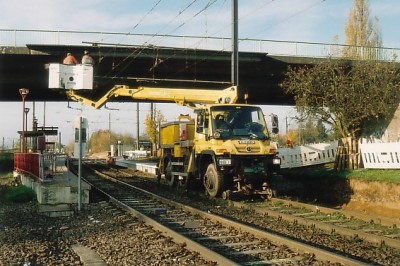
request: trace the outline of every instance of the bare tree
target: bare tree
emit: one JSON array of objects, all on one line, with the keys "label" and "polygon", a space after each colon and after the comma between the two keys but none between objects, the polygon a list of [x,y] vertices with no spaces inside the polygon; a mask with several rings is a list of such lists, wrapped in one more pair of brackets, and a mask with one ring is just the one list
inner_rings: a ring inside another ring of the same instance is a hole
[{"label": "bare tree", "polygon": [[381,36],[379,28],[379,21],[377,17],[371,20],[370,16],[368,0],[354,0],[353,5],[349,13],[348,19],[345,28],[345,42],[347,46],[343,52],[344,57],[358,59],[379,59],[379,48],[382,44],[381,40]]},{"label": "bare tree", "polygon": [[153,118],[150,113],[146,115],[145,123],[146,127],[146,131],[149,137],[149,139],[153,146],[153,151],[155,151],[155,147],[158,139],[159,131],[159,127],[162,123],[166,121],[165,117],[164,116],[159,109],[154,109],[153,114]]}]

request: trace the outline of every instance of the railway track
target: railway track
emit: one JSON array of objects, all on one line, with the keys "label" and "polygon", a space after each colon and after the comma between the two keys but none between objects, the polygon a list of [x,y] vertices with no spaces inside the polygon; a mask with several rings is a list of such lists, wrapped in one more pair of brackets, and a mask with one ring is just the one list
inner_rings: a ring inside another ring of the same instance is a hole
[{"label": "railway track", "polygon": [[302,241],[297,241],[279,234],[268,232],[264,229],[259,228],[213,214],[214,210],[204,211],[165,199],[156,195],[115,179],[108,174],[97,172],[89,174],[85,171],[84,178],[95,187],[109,196],[112,202],[122,207],[158,230],[171,237],[180,243],[185,243],[185,248],[197,251],[208,260],[216,262],[220,265],[269,265],[274,264],[297,265],[365,265],[369,262],[352,258],[347,254],[306,244]]},{"label": "railway track", "polygon": [[249,208],[260,214],[275,217],[292,223],[296,223],[347,236],[351,238],[358,237],[366,241],[380,245],[385,245],[400,250],[400,230],[397,225],[395,220],[388,219],[362,214],[328,208],[281,199],[272,199],[271,201],[260,203],[249,203],[245,204],[237,202],[232,202],[233,205],[239,208]]}]

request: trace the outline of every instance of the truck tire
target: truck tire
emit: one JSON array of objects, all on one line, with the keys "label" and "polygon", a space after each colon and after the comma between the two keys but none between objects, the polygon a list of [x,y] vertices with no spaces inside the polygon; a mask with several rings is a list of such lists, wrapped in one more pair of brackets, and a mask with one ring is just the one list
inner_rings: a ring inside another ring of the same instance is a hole
[{"label": "truck tire", "polygon": [[204,178],[204,184],[206,191],[209,196],[213,198],[219,196],[220,196],[224,186],[223,181],[223,175],[217,171],[216,167],[214,163],[212,163],[208,165]]},{"label": "truck tire", "polygon": [[177,184],[177,180],[175,176],[173,175],[172,174],[172,160],[169,160],[166,167],[165,171],[165,175],[168,185],[172,188],[176,186]]}]

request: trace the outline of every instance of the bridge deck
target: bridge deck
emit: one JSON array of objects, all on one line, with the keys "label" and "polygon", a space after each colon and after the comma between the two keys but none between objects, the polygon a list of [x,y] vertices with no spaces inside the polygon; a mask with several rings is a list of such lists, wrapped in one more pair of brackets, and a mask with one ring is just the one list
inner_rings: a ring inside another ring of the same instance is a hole
[{"label": "bridge deck", "polygon": [[[84,50],[90,50],[96,61],[95,84],[93,99],[103,94],[116,84],[130,85],[139,79],[147,85],[163,86],[215,88],[224,87],[231,81],[231,38],[124,33],[34,30],[0,29],[0,101],[20,101],[19,88],[24,87],[31,89],[27,101],[67,101],[66,97],[48,89],[48,71],[44,68],[47,63],[62,62],[66,52],[72,52],[78,57],[82,56]],[[248,103],[260,104],[291,105],[295,102],[293,97],[284,93],[279,85],[283,80],[287,66],[297,66],[312,65],[329,57],[340,57],[343,49],[349,46],[336,44],[249,39],[239,39],[239,94],[249,93]],[[364,55],[379,53],[383,60],[391,60],[400,56],[400,49],[377,47],[353,47]],[[98,42],[106,39],[109,43]]]},{"label": "bridge deck", "polygon": [[[26,49],[9,49],[8,53],[0,55],[0,92],[1,90],[0,101],[20,101],[19,88],[23,87],[30,88],[29,101],[67,101],[66,97],[57,92],[48,89],[48,71],[45,66],[49,63],[61,62],[67,52],[72,52],[79,60],[84,50],[89,49],[96,61],[95,70],[95,86],[94,93],[90,96],[94,99],[98,98],[106,92],[116,84],[132,85],[139,83],[144,83],[149,86],[166,86],[200,88],[223,88],[229,86],[230,82],[231,56],[230,52],[224,51],[200,50],[163,47],[120,47],[100,46],[94,47],[82,46],[50,45],[28,45]],[[293,104],[293,98],[285,94],[279,86],[283,79],[283,74],[289,65],[299,65],[312,64],[321,59],[280,56],[270,56],[264,53],[241,52],[239,56],[239,93],[249,93],[249,103],[262,104],[288,105]]]}]

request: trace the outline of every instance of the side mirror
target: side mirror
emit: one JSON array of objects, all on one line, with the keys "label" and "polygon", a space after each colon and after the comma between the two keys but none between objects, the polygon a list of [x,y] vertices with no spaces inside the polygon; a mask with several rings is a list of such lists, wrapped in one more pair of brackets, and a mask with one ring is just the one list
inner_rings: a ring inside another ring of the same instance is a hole
[{"label": "side mirror", "polygon": [[204,117],[203,115],[199,113],[197,116],[196,123],[196,132],[199,133],[203,133],[204,125]]}]

